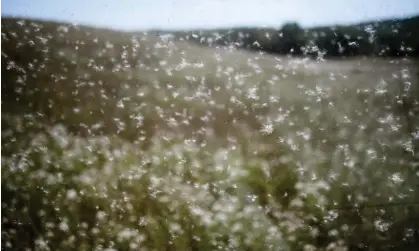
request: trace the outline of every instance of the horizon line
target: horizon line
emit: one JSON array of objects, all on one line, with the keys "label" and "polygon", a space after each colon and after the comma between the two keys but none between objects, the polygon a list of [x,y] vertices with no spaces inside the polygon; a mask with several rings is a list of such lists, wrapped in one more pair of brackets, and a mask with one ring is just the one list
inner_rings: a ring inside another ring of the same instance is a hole
[{"label": "horizon line", "polygon": [[57,19],[48,18],[13,15],[4,14],[2,13],[0,18],[18,19],[31,21],[52,22],[60,24],[74,25],[81,26],[98,29],[103,29],[124,32],[132,33],[139,32],[148,32],[159,31],[168,32],[191,31],[201,31],[220,30],[239,29],[243,28],[256,29],[260,28],[275,29],[281,28],[285,24],[294,22],[300,25],[304,29],[312,29],[329,27],[344,26],[353,26],[371,23],[389,21],[403,20],[417,18],[419,17],[419,13],[410,15],[403,16],[399,16],[379,17],[375,19],[368,19],[360,21],[348,22],[344,23],[342,22],[338,22],[330,24],[322,24],[310,26],[304,26],[295,21],[290,20],[278,25],[244,25],[222,26],[204,27],[176,28],[170,27],[166,28],[158,27],[151,27],[146,29],[138,28],[140,29],[130,28],[120,28],[111,26],[103,25],[96,25],[92,23],[74,21]]}]

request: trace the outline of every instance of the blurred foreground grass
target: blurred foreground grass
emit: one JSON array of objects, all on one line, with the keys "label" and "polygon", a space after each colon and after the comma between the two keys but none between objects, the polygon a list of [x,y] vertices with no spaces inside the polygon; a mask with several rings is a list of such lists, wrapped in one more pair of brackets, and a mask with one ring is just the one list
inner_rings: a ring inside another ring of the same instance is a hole
[{"label": "blurred foreground grass", "polygon": [[322,250],[415,250],[419,240],[418,155],[419,115],[417,62],[413,60],[356,59],[343,61],[318,61],[273,56],[234,50],[230,47],[217,49],[193,46],[187,43],[145,34],[126,33],[71,25],[25,20],[2,19],[2,246],[7,250]]}]

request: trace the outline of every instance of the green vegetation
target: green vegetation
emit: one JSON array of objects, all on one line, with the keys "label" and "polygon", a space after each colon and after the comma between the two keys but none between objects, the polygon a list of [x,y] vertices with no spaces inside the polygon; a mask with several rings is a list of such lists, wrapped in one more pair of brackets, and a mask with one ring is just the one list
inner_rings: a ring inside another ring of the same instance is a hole
[{"label": "green vegetation", "polygon": [[[279,54],[301,55],[315,57],[383,56],[392,57],[419,56],[419,39],[417,35],[419,32],[419,16],[411,18],[360,23],[353,25],[343,25],[328,27],[319,27],[304,29],[296,23],[289,23],[284,25],[280,29],[266,28],[246,28],[192,31],[188,32],[175,32],[174,36],[179,39],[185,39],[207,45],[232,45],[238,48],[245,48]],[[154,31],[158,34],[163,34],[168,33],[163,31]]]},{"label": "green vegetation", "polygon": [[[419,73],[416,61],[406,58],[386,60],[378,58],[316,61],[237,50],[229,46],[217,48],[202,47],[172,38],[144,33],[127,33],[66,24],[28,20],[2,19],[2,246],[7,250],[320,250],[416,250],[419,245],[418,149],[419,145]],[[286,36],[290,43],[281,45],[287,51],[301,36]],[[291,35],[298,25],[286,26]]]}]

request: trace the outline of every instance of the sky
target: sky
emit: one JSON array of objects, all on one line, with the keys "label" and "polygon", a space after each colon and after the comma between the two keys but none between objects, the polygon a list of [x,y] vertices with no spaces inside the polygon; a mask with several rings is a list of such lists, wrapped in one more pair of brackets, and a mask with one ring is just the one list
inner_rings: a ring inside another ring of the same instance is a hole
[{"label": "sky", "polygon": [[218,28],[245,26],[259,26],[280,27],[284,22],[295,21],[305,27],[339,24],[347,24],[380,19],[397,18],[419,15],[419,0],[258,0],[125,0],[1,0],[1,16],[10,16],[36,18],[47,20],[52,20],[119,29],[128,30],[169,29]]}]

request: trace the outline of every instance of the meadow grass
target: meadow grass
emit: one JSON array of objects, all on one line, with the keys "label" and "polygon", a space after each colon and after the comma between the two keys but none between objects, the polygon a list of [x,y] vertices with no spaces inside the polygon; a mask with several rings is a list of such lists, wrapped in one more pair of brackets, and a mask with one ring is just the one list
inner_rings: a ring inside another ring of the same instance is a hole
[{"label": "meadow grass", "polygon": [[417,198],[419,118],[417,61],[407,59],[363,59],[318,61],[269,55],[226,48],[208,48],[146,35],[27,20],[3,19],[2,25],[2,245],[11,250],[330,250],[362,248],[370,250],[389,250],[395,247],[411,248],[417,246],[418,212]]}]

